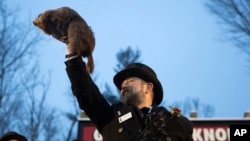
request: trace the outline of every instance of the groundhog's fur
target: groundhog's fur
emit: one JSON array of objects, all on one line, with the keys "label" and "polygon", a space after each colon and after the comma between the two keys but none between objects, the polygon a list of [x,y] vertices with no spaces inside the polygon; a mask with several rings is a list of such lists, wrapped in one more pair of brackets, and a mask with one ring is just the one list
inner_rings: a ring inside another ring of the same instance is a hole
[{"label": "groundhog's fur", "polygon": [[88,58],[87,67],[88,71],[92,74],[94,67],[94,62],[92,54],[93,51],[95,46],[95,38],[93,33],[91,29],[84,20],[77,12],[72,9],[68,7],[62,7],[57,9],[51,10],[47,10],[43,13],[40,14],[33,22],[35,26],[36,26],[46,33],[46,34],[51,35],[55,38],[67,44],[68,48],[74,53],[69,55],[77,55],[81,56],[86,57]]}]

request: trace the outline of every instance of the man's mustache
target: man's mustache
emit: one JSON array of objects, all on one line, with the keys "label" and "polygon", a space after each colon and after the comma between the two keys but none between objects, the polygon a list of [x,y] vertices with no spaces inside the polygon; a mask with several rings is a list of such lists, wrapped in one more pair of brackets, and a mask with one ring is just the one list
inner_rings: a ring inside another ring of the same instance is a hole
[{"label": "man's mustache", "polygon": [[124,87],[123,86],[122,91],[121,95],[123,96],[126,96],[132,94],[133,90],[132,87]]}]

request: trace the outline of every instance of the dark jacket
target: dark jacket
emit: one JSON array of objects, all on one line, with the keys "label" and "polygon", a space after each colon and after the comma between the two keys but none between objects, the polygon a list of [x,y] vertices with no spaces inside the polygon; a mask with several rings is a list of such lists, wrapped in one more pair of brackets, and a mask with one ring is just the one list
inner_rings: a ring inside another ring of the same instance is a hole
[{"label": "dark jacket", "polygon": [[136,141],[134,140],[143,141],[192,141],[192,132],[193,130],[191,122],[186,118],[182,116],[178,117],[173,117],[171,113],[164,108],[160,107],[153,107],[151,111],[144,112],[144,110],[140,110],[134,106],[127,106],[120,103],[112,105],[108,103],[100,92],[98,88],[95,84],[86,70],[86,65],[80,57],[65,62],[66,66],[66,70],[71,83],[72,90],[78,101],[80,108],[84,110],[87,115],[95,125],[99,132],[102,134],[104,141]]}]

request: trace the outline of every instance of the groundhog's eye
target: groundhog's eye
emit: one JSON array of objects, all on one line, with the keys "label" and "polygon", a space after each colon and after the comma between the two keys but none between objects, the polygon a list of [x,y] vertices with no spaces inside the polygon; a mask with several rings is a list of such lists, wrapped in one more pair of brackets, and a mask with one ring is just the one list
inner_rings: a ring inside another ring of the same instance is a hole
[{"label": "groundhog's eye", "polygon": [[43,14],[39,14],[38,17],[39,17]]}]

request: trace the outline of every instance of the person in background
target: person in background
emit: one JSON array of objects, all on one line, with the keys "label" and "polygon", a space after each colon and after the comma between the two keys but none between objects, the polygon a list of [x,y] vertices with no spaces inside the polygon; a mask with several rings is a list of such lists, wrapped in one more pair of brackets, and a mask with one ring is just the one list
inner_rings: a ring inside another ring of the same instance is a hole
[{"label": "person in background", "polygon": [[27,141],[26,137],[18,133],[13,131],[10,131],[5,133],[1,136],[0,141]]}]

